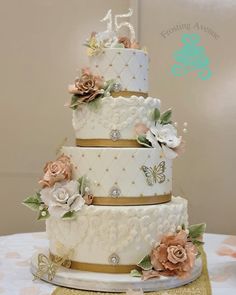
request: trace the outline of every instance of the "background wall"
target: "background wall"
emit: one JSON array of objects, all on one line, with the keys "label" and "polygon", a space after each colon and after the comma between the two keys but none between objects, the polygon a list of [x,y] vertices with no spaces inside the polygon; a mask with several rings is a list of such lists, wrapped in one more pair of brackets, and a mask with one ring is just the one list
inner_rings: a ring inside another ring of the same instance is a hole
[{"label": "background wall", "polygon": [[[236,131],[236,61],[235,57],[236,47],[236,39],[233,37],[236,25],[236,2],[228,0],[164,0],[140,0],[140,35],[142,44],[147,44],[151,58],[150,81],[150,93],[161,98],[163,109],[172,107],[174,111],[174,118],[178,123],[181,131],[183,123],[187,120],[189,132],[185,137],[187,142],[185,154],[174,162],[174,193],[181,195],[189,200],[189,214],[191,223],[196,223],[200,221],[207,221],[207,232],[236,233],[236,197],[234,186],[236,178],[235,173],[236,157],[235,159],[236,141],[235,137]],[[175,62],[173,58],[173,53],[182,46],[181,37],[183,33],[197,33],[201,38],[201,45],[205,47],[207,56],[209,57],[212,76],[209,80],[204,81],[198,78],[195,72],[182,77],[175,77],[171,72],[171,68]],[[190,30],[176,30],[176,25],[190,24]],[[218,37],[214,38],[209,32],[215,31]],[[202,30],[197,28],[196,23],[203,26]]]},{"label": "background wall", "polygon": [[[73,145],[74,139],[71,123],[71,111],[63,106],[68,98],[67,86],[76,75],[76,69],[86,65],[85,49],[81,45],[91,31],[103,29],[105,25],[98,22],[110,7],[117,13],[126,11],[131,6],[139,7],[139,11],[133,19],[135,24],[139,21],[139,40],[147,46],[151,57],[150,86],[150,95],[161,97],[163,108],[173,107],[175,119],[181,126],[186,120],[189,125],[189,132],[186,137],[187,149],[186,154],[174,162],[174,194],[180,194],[189,200],[189,208],[190,222],[207,221],[209,232],[235,233],[235,214],[236,202],[233,186],[235,179],[234,165],[235,161],[234,152],[236,148],[235,131],[236,126],[235,113],[236,101],[234,95],[236,86],[235,56],[236,42],[234,36],[234,30],[236,23],[236,3],[228,0],[223,1],[217,0],[200,1],[180,0],[143,0],[139,1],[117,0],[100,0],[92,1],[93,7],[84,0],[2,0],[0,14],[1,58],[0,76],[1,90],[0,127],[1,136],[0,149],[0,179],[1,195],[0,234],[44,230],[44,222],[35,222],[35,213],[20,205],[25,196],[38,189],[37,182],[41,175],[44,163],[55,156],[56,151],[66,137],[68,145]],[[176,32],[165,38],[160,33],[179,23],[189,23],[193,24],[197,21],[211,27],[220,35],[217,41],[204,32],[198,32],[209,56],[213,75],[209,81],[203,81],[190,74],[183,78],[174,77],[170,72],[170,68],[174,61],[172,57],[173,52],[180,46],[180,38],[183,32]]]}]

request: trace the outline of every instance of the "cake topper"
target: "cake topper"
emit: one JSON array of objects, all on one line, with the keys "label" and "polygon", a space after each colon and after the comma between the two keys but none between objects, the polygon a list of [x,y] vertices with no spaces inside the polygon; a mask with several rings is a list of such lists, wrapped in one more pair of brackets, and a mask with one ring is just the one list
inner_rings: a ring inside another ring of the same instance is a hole
[{"label": "cake topper", "polygon": [[[115,15],[113,19],[111,8],[107,13],[106,16],[100,21],[103,22],[107,22],[107,27],[106,31],[101,32],[97,34],[97,38],[100,42],[108,39],[111,45],[116,43],[119,30],[123,27],[127,27],[129,29],[131,42],[135,41],[135,32],[133,27],[130,23],[126,21],[120,23],[119,24],[118,19],[126,18],[132,16],[133,12],[133,11],[130,7],[128,13]],[[113,27],[113,20],[115,25],[113,29]]]},{"label": "cake topper", "polygon": [[[105,17],[101,19],[101,22],[106,22],[106,30],[99,32],[93,32],[90,37],[84,45],[88,47],[88,56],[92,56],[100,54],[104,48],[125,48],[140,49],[139,45],[135,39],[135,34],[134,27],[127,21],[122,21],[122,19],[127,18],[133,15],[133,10],[129,8],[128,12],[124,14],[118,14],[113,16],[111,8],[106,14]],[[121,28],[126,28],[124,27],[128,28],[129,36],[121,36],[120,33]]]}]

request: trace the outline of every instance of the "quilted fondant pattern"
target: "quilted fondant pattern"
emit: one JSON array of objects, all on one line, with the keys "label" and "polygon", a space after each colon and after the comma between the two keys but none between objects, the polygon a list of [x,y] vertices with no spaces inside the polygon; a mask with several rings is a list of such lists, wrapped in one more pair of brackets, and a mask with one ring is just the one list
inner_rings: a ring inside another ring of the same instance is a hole
[{"label": "quilted fondant pattern", "polygon": [[[161,195],[166,194],[171,192],[172,184],[172,161],[164,158],[160,150],[152,148],[91,148],[69,147],[63,147],[62,152],[71,158],[71,162],[74,164],[73,177],[74,179],[78,179],[78,177],[85,175],[91,180],[93,193],[96,196],[109,196],[112,186],[118,186],[121,191],[121,196],[136,197],[143,195],[144,196],[152,196],[156,194]],[[143,172],[140,168],[144,165],[152,168],[160,163],[161,161],[165,161],[165,181],[162,183],[155,182],[153,186],[148,185],[146,178]]]},{"label": "quilted fondant pattern", "polygon": [[122,85],[123,90],[144,92],[148,92],[148,55],[144,51],[132,49],[113,48],[109,48],[104,50],[100,55],[90,57],[89,66],[93,73],[97,74],[101,76],[106,80],[115,79]]}]

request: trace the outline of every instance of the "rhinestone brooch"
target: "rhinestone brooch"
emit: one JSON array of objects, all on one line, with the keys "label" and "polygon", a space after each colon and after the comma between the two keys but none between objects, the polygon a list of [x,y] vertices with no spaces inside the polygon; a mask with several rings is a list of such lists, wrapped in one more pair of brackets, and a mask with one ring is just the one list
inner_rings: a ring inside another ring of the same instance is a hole
[{"label": "rhinestone brooch", "polygon": [[115,92],[118,92],[122,90],[122,85],[119,83],[114,83],[112,90]]},{"label": "rhinestone brooch", "polygon": [[118,186],[113,186],[110,191],[110,196],[114,198],[118,198],[120,196],[121,192],[121,191]]},{"label": "rhinestone brooch", "polygon": [[121,135],[119,130],[115,129],[113,129],[112,131],[111,129],[110,136],[110,137],[112,141],[116,141],[120,139]]},{"label": "rhinestone brooch", "polygon": [[110,264],[115,265],[119,264],[120,259],[118,255],[116,253],[112,253],[114,254],[111,254],[108,260]]}]

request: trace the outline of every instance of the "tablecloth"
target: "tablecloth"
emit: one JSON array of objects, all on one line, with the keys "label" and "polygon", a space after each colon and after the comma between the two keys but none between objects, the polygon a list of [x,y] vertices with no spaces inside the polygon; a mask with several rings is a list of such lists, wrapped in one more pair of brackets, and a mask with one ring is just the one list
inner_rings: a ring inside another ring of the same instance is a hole
[{"label": "tablecloth", "polygon": [[[0,236],[0,295],[50,295],[56,287],[41,281],[32,281],[32,276],[29,269],[31,256],[35,251],[40,250],[48,246],[48,241],[45,233],[27,233],[4,236]],[[221,256],[217,253],[222,249],[222,247],[236,251],[236,236],[230,236],[215,234],[205,234],[204,238],[205,244],[204,248],[207,255],[208,263],[208,267],[212,288],[212,295],[236,295],[236,257],[232,256]]]}]

